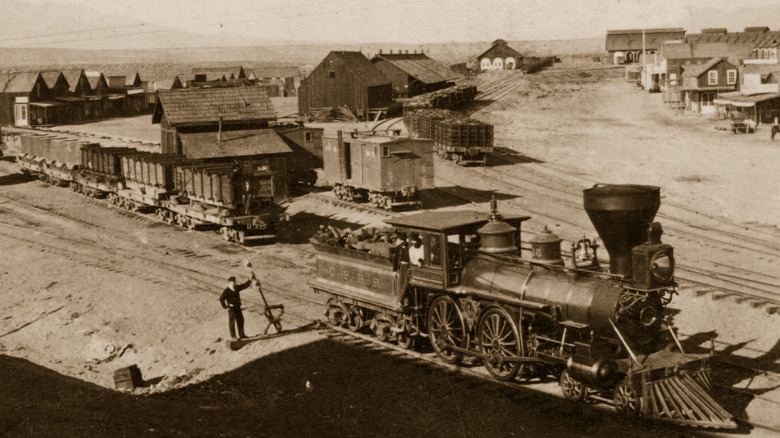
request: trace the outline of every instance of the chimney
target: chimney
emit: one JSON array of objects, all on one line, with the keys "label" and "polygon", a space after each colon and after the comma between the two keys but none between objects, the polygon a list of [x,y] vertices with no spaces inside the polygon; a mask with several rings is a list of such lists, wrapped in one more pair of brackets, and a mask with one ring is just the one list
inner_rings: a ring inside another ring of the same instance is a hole
[{"label": "chimney", "polygon": [[381,48],[380,47],[379,51],[380,56],[383,52]]}]

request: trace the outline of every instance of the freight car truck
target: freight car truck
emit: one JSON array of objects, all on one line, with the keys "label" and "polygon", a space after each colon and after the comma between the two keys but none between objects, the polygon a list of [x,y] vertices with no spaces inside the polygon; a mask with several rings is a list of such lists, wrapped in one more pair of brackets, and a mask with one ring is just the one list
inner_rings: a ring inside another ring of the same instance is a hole
[{"label": "freight car truck", "polygon": [[327,133],[323,138],[323,160],[325,177],[333,186],[333,191],[338,198],[350,201],[367,202],[376,207],[389,210],[401,207],[421,208],[419,197],[420,190],[434,188],[433,141],[425,139],[413,139],[390,134],[337,131],[335,136]]}]

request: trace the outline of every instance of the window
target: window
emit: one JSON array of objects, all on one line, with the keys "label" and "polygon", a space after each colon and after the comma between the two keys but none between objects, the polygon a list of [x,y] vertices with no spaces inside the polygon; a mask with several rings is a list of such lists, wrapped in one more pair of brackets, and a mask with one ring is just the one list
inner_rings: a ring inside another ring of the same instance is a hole
[{"label": "window", "polygon": [[390,147],[388,146],[382,146],[382,157],[390,157]]},{"label": "window", "polygon": [[429,234],[428,237],[429,263],[430,266],[439,267],[441,266],[441,236],[433,234]]},{"label": "window", "polygon": [[703,92],[705,93],[701,93],[700,101],[702,107],[707,106],[711,106],[714,104],[713,101],[715,98],[715,93],[713,92]]},{"label": "window", "polygon": [[727,70],[727,83],[728,85],[732,85],[736,84],[737,76],[737,70],[735,69],[729,69],[731,70]]},{"label": "window", "polygon": [[335,71],[329,71],[328,73],[328,77],[331,79],[335,79],[336,75]]},{"label": "window", "polygon": [[718,71],[716,70],[710,70],[712,71],[708,71],[708,85],[717,85],[718,83]]},{"label": "window", "polygon": [[305,132],[305,141],[307,142],[311,142],[312,140],[312,133],[310,132]]},{"label": "window", "polygon": [[677,74],[675,73],[670,73],[669,75],[670,85],[673,86],[677,86]]}]

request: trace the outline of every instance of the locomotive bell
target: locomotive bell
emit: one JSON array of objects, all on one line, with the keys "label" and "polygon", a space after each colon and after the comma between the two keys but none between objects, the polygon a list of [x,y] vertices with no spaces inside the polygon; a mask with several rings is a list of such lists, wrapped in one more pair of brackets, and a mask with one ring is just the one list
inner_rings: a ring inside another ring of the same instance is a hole
[{"label": "locomotive bell", "polygon": [[480,237],[480,251],[492,254],[513,254],[517,255],[518,249],[515,243],[515,228],[502,220],[502,216],[497,213],[497,205],[494,198],[491,202],[491,214],[489,222],[480,228],[477,232]]},{"label": "locomotive bell", "polygon": [[564,262],[561,253],[560,244],[562,240],[560,237],[553,233],[545,226],[541,232],[529,240],[532,247],[533,260],[546,264],[559,265],[563,266]]}]

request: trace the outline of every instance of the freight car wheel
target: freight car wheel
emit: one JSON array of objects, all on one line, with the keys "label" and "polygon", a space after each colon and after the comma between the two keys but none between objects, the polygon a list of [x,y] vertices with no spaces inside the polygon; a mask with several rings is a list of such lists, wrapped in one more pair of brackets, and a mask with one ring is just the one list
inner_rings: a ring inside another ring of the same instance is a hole
[{"label": "freight car wheel", "polygon": [[496,379],[506,381],[514,379],[522,367],[520,363],[507,361],[509,357],[518,357],[522,355],[519,332],[516,325],[507,311],[499,307],[492,307],[483,312],[478,325],[478,345],[480,352],[488,357],[482,360],[488,372]]},{"label": "freight car wheel", "polygon": [[348,325],[348,329],[353,332],[357,332],[361,330],[364,325],[363,309],[358,308],[354,308],[354,311],[350,313],[349,318]]},{"label": "freight car wheel", "polygon": [[433,347],[438,356],[444,361],[452,364],[459,363],[463,357],[461,353],[453,351],[446,346],[450,345],[464,347],[468,345],[468,340],[464,320],[462,314],[455,301],[447,296],[439,296],[433,300],[430,306],[427,319],[430,339]]},{"label": "freight car wheel", "polygon": [[576,379],[575,379],[569,374],[568,370],[564,370],[561,374],[559,381],[560,388],[565,398],[571,401],[580,402],[584,400],[587,394],[587,390],[583,383]]},{"label": "freight car wheel", "polygon": [[639,392],[628,382],[624,381],[615,386],[613,398],[615,408],[619,413],[634,416],[639,416],[641,409],[641,398]]},{"label": "freight car wheel", "polygon": [[347,309],[334,298],[330,298],[328,302],[328,309],[326,313],[327,318],[329,323],[335,326],[344,326],[348,321],[348,313]]}]

